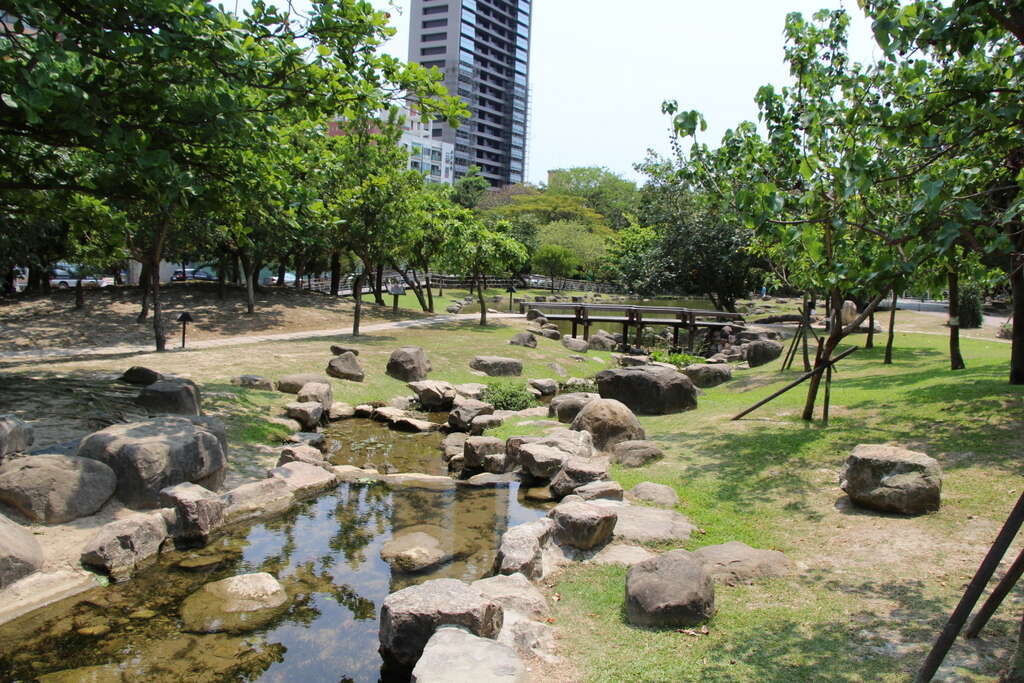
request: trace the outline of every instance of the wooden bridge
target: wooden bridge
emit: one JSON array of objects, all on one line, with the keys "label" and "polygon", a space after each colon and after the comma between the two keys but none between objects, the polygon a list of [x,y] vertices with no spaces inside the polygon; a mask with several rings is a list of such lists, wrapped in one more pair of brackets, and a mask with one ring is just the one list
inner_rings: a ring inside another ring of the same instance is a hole
[{"label": "wooden bridge", "polygon": [[[547,302],[521,302],[519,306],[522,314],[528,309],[538,309],[549,321],[568,321],[572,323],[572,337],[576,338],[582,326],[584,340],[589,340],[590,326],[595,323],[621,324],[624,344],[628,345],[630,327],[635,329],[635,343],[639,347],[644,328],[650,326],[667,326],[673,329],[673,346],[678,348],[680,329],[688,330],[688,350],[692,351],[696,333],[700,328],[719,329],[726,326],[743,327],[743,315],[722,311],[673,307]],[[546,313],[560,309],[571,309],[572,313],[564,312]]]}]

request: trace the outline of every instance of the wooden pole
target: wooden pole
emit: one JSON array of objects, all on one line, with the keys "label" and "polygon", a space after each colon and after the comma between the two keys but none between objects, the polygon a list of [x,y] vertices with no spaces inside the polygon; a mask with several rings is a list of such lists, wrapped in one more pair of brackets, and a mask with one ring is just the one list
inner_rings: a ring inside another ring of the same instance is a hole
[{"label": "wooden pole", "polygon": [[1007,519],[953,612],[939,635],[917,674],[914,683],[929,683],[938,669],[967,619],[970,613],[998,566],[1003,556],[1024,522],[1024,495],[1022,493]]},{"label": "wooden pole", "polygon": [[734,416],[731,420],[738,420],[798,385],[812,376],[823,371],[826,367],[830,367],[856,351],[859,347],[852,347],[829,361],[827,365],[824,365],[805,373],[795,380],[766,398],[756,403],[749,408]]},{"label": "wooden pole", "polygon": [[987,600],[972,620],[964,633],[965,638],[976,638],[1010,591],[1024,574],[1024,550],[1022,550],[1014,562],[992,592]]}]

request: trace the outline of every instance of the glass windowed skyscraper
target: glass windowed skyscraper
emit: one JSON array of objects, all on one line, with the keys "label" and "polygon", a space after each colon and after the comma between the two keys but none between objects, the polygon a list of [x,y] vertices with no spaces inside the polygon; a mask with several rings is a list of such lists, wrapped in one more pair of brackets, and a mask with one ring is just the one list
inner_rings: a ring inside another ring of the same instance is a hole
[{"label": "glass windowed skyscraper", "polygon": [[444,82],[450,93],[459,95],[469,107],[473,115],[456,130],[441,121],[433,123],[431,135],[454,145],[455,178],[462,177],[471,165],[479,166],[483,175],[495,186],[523,182],[527,157],[527,133],[529,106],[529,62],[532,9],[530,0],[411,0],[409,61],[439,68],[444,74]]}]

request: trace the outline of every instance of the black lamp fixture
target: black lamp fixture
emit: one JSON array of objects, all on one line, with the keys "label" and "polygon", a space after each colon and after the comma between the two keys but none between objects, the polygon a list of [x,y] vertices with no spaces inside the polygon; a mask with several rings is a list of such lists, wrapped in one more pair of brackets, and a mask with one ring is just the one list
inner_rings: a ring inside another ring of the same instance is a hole
[{"label": "black lamp fixture", "polygon": [[518,290],[512,285],[511,285],[505,289],[509,294],[509,311],[512,312],[513,310],[513,295]]},{"label": "black lamp fixture", "polygon": [[193,317],[187,312],[183,312],[178,316],[177,321],[182,324],[182,338],[181,347],[184,348],[185,346],[186,334],[186,327],[189,322],[194,322]]}]

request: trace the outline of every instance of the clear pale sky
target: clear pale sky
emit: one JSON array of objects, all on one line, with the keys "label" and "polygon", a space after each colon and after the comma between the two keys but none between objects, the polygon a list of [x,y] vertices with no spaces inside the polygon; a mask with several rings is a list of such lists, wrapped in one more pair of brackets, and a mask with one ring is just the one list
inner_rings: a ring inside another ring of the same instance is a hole
[{"label": "clear pale sky", "polygon": [[[724,131],[742,120],[757,118],[753,96],[762,84],[786,84],[789,74],[783,62],[783,27],[786,14],[795,10],[809,16],[819,9],[844,7],[851,13],[850,49],[855,60],[868,61],[879,55],[868,25],[854,0],[640,0],[629,4],[618,0],[534,0],[531,52],[532,125],[530,129],[528,180],[545,182],[547,169],[574,166],[604,166],[629,178],[640,179],[631,166],[643,158],[648,147],[668,153],[668,119],[659,112],[663,99],[677,99],[683,109],[700,109],[710,125],[701,140],[713,145]],[[384,50],[404,60],[408,55],[408,0],[373,0],[374,6],[390,11],[397,33]]]}]

